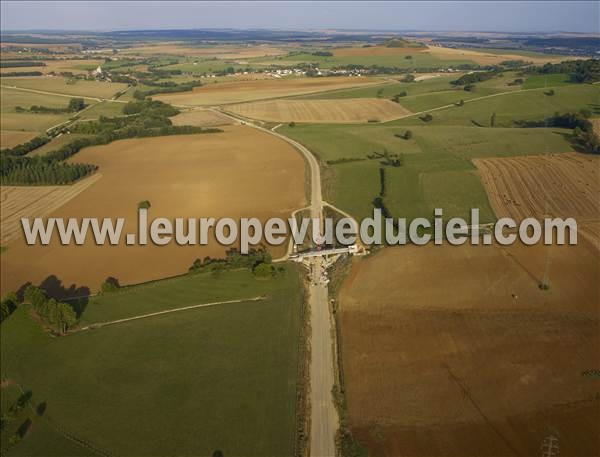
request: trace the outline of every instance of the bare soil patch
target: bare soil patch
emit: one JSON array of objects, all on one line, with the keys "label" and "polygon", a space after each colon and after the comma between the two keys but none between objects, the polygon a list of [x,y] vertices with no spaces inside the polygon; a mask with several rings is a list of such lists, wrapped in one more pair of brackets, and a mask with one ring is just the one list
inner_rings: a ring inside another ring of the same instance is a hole
[{"label": "bare soil patch", "polygon": [[[272,136],[251,128],[240,126],[227,126],[222,133],[124,140],[85,149],[73,157],[73,161],[98,164],[103,177],[79,195],[48,216],[64,218],[75,217],[125,218],[123,234],[138,233],[137,209],[139,201],[150,200],[149,218],[164,217],[172,221],[176,218],[205,217],[224,218],[256,217],[263,221],[272,217],[287,217],[297,208],[305,206],[303,159],[290,145]],[[185,273],[196,258],[223,256],[227,248],[210,239],[207,246],[179,246],[174,242],[165,246],[147,245],[126,246],[124,234],[121,244],[114,246],[97,246],[89,236],[83,246],[61,246],[55,234],[49,246],[26,246],[22,236],[12,242],[0,258],[3,292],[16,289],[28,280],[37,283],[54,274],[66,285],[86,286],[95,291],[106,277],[114,276],[123,284],[137,283]],[[285,244],[270,250],[275,257],[285,253]]]},{"label": "bare soil patch", "polygon": [[275,122],[310,122],[317,123],[322,122],[333,123],[366,122],[370,120],[386,121],[411,113],[399,104],[389,100],[377,99],[341,99],[339,100],[279,100],[233,105],[227,108],[233,112],[246,117]]},{"label": "bare soil patch", "polygon": [[351,429],[361,444],[369,450],[369,456],[480,456],[539,455],[542,440],[551,433],[559,437],[560,456],[598,455],[597,434],[598,410],[597,381],[583,372],[597,367],[599,294],[597,279],[600,272],[598,251],[584,241],[575,246],[555,246],[551,247],[550,290],[542,291],[538,286],[545,264],[546,246],[436,246],[388,248],[354,265],[340,295],[342,356]]}]

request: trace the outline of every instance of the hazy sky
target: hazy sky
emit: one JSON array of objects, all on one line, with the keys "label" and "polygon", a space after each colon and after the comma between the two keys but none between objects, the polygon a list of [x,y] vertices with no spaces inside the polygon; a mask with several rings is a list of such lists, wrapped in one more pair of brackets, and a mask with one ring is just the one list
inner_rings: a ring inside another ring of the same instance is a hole
[{"label": "hazy sky", "polygon": [[1,30],[33,29],[110,30],[164,28],[261,28],[284,29],[334,28],[357,29],[492,31],[558,31],[599,32],[600,10],[598,1],[504,1],[498,2],[478,1],[456,2],[451,1],[383,2],[278,2],[274,1],[252,2],[177,2],[173,1],[95,2],[67,1],[63,2],[1,1]]}]

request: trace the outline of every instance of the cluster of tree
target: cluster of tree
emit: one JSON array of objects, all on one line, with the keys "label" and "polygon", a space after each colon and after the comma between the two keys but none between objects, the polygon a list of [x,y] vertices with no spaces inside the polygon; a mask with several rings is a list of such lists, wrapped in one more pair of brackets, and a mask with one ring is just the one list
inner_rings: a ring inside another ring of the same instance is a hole
[{"label": "cluster of tree", "polygon": [[21,60],[19,61],[10,61],[2,60],[0,63],[0,68],[8,68],[29,67],[46,66],[46,64],[42,61]]},{"label": "cluster of tree", "polygon": [[196,259],[189,269],[190,273],[204,272],[208,271],[215,272],[219,272],[225,270],[229,270],[246,268],[253,271],[258,266],[262,264],[270,265],[272,260],[271,256],[262,245],[255,249],[250,249],[248,254],[242,254],[237,249],[233,248],[227,251],[225,258],[218,259],[214,259],[208,256],[203,259]]},{"label": "cluster of tree", "polygon": [[403,133],[397,133],[393,136],[407,140],[411,139],[413,135],[411,130],[407,130]]},{"label": "cluster of tree", "polygon": [[[3,431],[12,423],[19,418],[20,414],[24,410],[26,406],[31,406],[30,403],[32,395],[31,391],[27,391],[22,393],[2,414],[0,418],[0,430]],[[3,446],[3,452],[19,444],[31,427],[32,421],[28,416],[21,424],[7,440],[7,446]],[[38,415],[41,415],[40,410],[40,404],[37,409]]]},{"label": "cluster of tree", "polygon": [[396,153],[390,153],[385,147],[383,152],[379,152],[375,151],[371,154],[367,154],[367,158],[371,160],[379,160],[381,165],[385,166],[394,167],[401,167],[404,163],[404,157]]},{"label": "cluster of tree", "polygon": [[527,62],[523,60],[505,60],[507,61],[503,61],[498,64],[508,70],[514,70],[525,67],[531,65],[531,62]]},{"label": "cluster of tree", "polygon": [[0,154],[4,155],[21,156],[27,154],[37,148],[42,146],[50,141],[49,137],[45,135],[40,136],[36,137],[29,141],[25,143],[20,144],[11,148],[2,149]]},{"label": "cluster of tree", "polygon": [[427,122],[427,123],[433,120],[433,116],[429,113],[426,113],[426,114],[420,117],[420,118],[423,122]]},{"label": "cluster of tree", "polygon": [[105,281],[102,282],[100,289],[102,294],[114,292],[120,289],[122,287],[121,286],[117,278],[112,277],[108,277]]},{"label": "cluster of tree", "polygon": [[458,80],[451,81],[451,84],[457,86],[466,86],[466,85],[484,81],[492,78],[498,74],[497,71],[483,71],[479,72],[474,72],[466,74],[457,79]]},{"label": "cluster of tree", "polygon": [[572,140],[575,145],[581,150],[588,153],[600,154],[600,140],[594,130],[593,125],[588,118],[593,114],[588,109],[584,109],[577,113],[555,113],[553,116],[543,120],[535,121],[517,121],[516,124],[522,127],[528,128],[545,127],[555,127],[573,129]]},{"label": "cluster of tree", "polygon": [[0,183],[3,185],[64,185],[72,183],[90,174],[96,170],[97,166],[89,164],[76,164],[57,162],[50,162],[45,160],[41,157],[10,157],[2,157],[0,171]]},{"label": "cluster of tree", "polygon": [[60,302],[52,298],[48,298],[44,290],[31,284],[25,289],[24,296],[24,301],[30,304],[43,321],[58,333],[63,334],[77,322],[77,316],[72,306],[66,303]]},{"label": "cluster of tree", "polygon": [[339,159],[327,160],[327,164],[329,165],[333,165],[361,161],[367,160],[363,158],[337,158]]},{"label": "cluster of tree", "polygon": [[590,83],[600,81],[600,59],[589,59],[585,60],[562,61],[564,62],[554,64],[548,63],[540,67],[531,67],[528,72],[535,74],[570,74],[572,82],[583,83]]},{"label": "cluster of tree", "polygon": [[2,77],[15,77],[34,76],[39,76],[43,75],[43,73],[38,71],[27,71],[23,72],[10,72],[2,73]]},{"label": "cluster of tree", "polygon": [[523,78],[517,78],[510,82],[506,85],[511,86],[522,85],[524,82]]},{"label": "cluster of tree", "polygon": [[333,56],[333,53],[328,51],[314,51],[316,52],[312,52],[311,55],[321,57],[329,57]]},{"label": "cluster of tree", "polygon": [[76,164],[62,162],[87,146],[107,144],[115,140],[131,138],[221,132],[219,128],[207,128],[192,126],[173,126],[169,118],[180,111],[169,105],[158,101],[145,100],[127,103],[123,111],[131,116],[109,118],[104,116],[95,121],[77,123],[71,127],[71,132],[93,135],[87,138],[79,138],[57,149],[41,156],[30,157],[24,155],[45,140],[36,140],[3,152],[0,156],[0,183],[5,184],[22,185],[49,184],[68,184],[76,181],[95,171],[98,166],[87,164]]},{"label": "cluster of tree", "polygon": [[28,111],[33,113],[44,114],[54,114],[71,113],[80,111],[85,108],[85,101],[81,98],[72,98],[66,108],[58,108],[50,107],[39,105],[33,105],[27,110],[20,106],[16,106],[15,109],[16,112],[23,112]]},{"label": "cluster of tree", "polygon": [[2,322],[11,314],[15,311],[19,303],[16,293],[11,292],[6,295],[0,302],[0,322]]},{"label": "cluster of tree", "polygon": [[191,91],[196,87],[203,85],[201,81],[193,80],[195,81],[191,81],[179,84],[171,82],[162,82],[160,83],[156,82],[152,84],[146,84],[152,86],[158,86],[154,89],[144,90],[136,90],[134,93],[134,98],[140,100],[153,95],[163,93],[171,93],[186,92]]},{"label": "cluster of tree", "polygon": [[379,167],[380,187],[380,191],[379,196],[381,197],[385,197],[386,191],[386,172],[385,168],[381,167],[380,169]]},{"label": "cluster of tree", "polygon": [[402,97],[408,96],[406,91],[402,91],[399,93],[394,95],[391,100],[394,102],[399,103],[400,101],[399,99]]},{"label": "cluster of tree", "polygon": [[406,74],[402,80],[401,81],[401,82],[410,83],[415,81],[415,76],[412,74]]}]

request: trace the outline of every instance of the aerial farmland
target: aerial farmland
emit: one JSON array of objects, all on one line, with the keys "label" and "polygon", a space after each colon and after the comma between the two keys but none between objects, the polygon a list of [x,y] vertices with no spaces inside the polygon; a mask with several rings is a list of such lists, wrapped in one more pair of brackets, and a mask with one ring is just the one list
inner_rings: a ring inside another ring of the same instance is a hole
[{"label": "aerial farmland", "polygon": [[[254,456],[327,457],[598,456],[598,379],[600,240],[600,39],[596,4],[541,2],[543,12],[521,1],[519,21],[508,23],[499,5],[480,2],[354,3],[303,5],[313,18],[299,16],[297,5],[284,2],[246,2],[230,8],[208,2],[138,2],[143,18],[128,4],[72,2],[68,5],[3,1],[0,46],[0,140],[1,456]],[[331,226],[346,221],[351,242]],[[451,20],[468,5],[473,14]],[[62,25],[47,22],[59,12]]]}]

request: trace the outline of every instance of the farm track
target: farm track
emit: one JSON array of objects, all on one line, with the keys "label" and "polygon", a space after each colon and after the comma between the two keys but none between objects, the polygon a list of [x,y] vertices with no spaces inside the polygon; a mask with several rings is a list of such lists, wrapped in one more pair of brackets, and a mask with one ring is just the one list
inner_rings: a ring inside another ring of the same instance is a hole
[{"label": "farm track", "polygon": [[143,319],[179,312],[202,308],[211,307],[219,305],[261,301],[266,299],[268,297],[260,296],[255,297],[231,300],[214,302],[199,304],[176,308],[125,318],[92,324],[70,331],[69,334],[72,334],[88,330],[96,329],[107,326]]},{"label": "farm track", "polygon": [[0,85],[1,88],[11,89],[16,90],[40,94],[45,95],[50,95],[63,97],[70,98],[82,98],[88,100],[94,100],[100,102],[104,101],[116,103],[128,103],[128,101],[112,99],[103,98],[77,95],[61,93],[47,91],[43,91],[34,89],[29,89],[16,86]]}]

